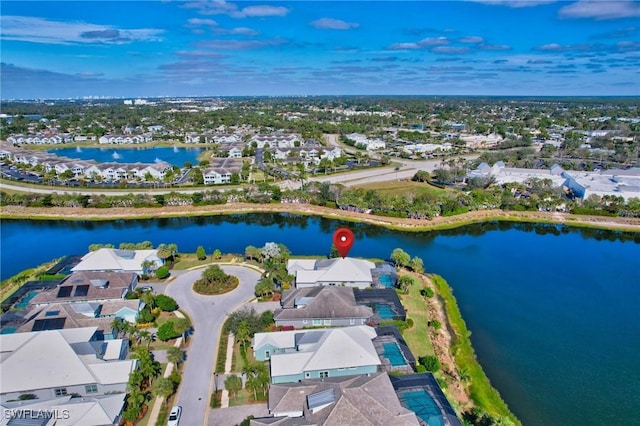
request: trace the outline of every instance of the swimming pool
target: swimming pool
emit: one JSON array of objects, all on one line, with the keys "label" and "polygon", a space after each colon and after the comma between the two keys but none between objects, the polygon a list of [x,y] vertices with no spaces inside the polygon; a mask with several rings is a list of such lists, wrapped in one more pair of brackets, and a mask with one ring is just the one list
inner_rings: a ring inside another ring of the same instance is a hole
[{"label": "swimming pool", "polygon": [[376,303],[374,307],[374,310],[378,316],[382,319],[393,319],[396,315],[394,311],[392,309],[390,305],[386,304],[380,304]]},{"label": "swimming pool", "polygon": [[434,399],[424,390],[418,390],[400,393],[399,397],[401,404],[407,408],[415,412],[418,417],[430,426],[440,426],[445,424],[444,419]]},{"label": "swimming pool", "polygon": [[18,327],[6,327],[0,331],[0,334],[11,334],[15,333],[16,330],[17,332]]},{"label": "swimming pool", "polygon": [[393,281],[390,275],[385,274],[379,275],[379,283],[385,287],[392,287],[394,286]]},{"label": "swimming pool", "polygon": [[28,293],[16,304],[13,306],[17,309],[23,309],[27,307],[29,303],[38,293],[38,291],[32,291]]},{"label": "swimming pool", "polygon": [[399,346],[395,343],[383,343],[383,353],[385,358],[389,359],[392,366],[403,366],[407,364]]}]

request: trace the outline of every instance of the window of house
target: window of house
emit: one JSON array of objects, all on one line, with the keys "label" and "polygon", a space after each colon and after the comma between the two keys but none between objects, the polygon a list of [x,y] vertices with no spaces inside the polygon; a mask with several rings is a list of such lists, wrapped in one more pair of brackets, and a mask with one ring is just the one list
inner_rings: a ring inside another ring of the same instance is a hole
[{"label": "window of house", "polygon": [[329,372],[327,371],[323,371],[325,372],[320,372],[320,373],[319,377],[322,378],[328,378],[329,376]]},{"label": "window of house", "polygon": [[98,391],[97,385],[96,384],[93,384],[89,385],[85,385],[85,392],[88,393],[97,393]]},{"label": "window of house", "polygon": [[324,319],[324,325],[331,325],[331,319]]},{"label": "window of house", "polygon": [[314,319],[312,323],[314,327],[315,326],[319,326],[322,325],[322,320],[318,319]]},{"label": "window of house", "polygon": [[65,388],[56,388],[54,391],[56,397],[60,397],[68,395],[67,394],[67,389]]},{"label": "window of house", "polygon": [[350,325],[355,325],[355,319],[351,318],[349,322]]}]

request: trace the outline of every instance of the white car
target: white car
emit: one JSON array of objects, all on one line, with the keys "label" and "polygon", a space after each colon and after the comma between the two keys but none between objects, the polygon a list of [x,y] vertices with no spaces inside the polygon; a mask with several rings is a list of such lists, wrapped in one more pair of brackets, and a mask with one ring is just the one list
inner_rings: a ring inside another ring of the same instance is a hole
[{"label": "white car", "polygon": [[178,426],[182,411],[182,407],[180,406],[174,406],[171,410],[168,419],[167,426]]}]

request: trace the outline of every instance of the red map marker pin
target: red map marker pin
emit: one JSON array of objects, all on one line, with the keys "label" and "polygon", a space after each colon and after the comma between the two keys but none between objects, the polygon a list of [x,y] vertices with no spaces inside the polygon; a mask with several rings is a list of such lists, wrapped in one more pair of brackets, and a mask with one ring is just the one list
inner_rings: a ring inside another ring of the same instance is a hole
[{"label": "red map marker pin", "polygon": [[333,242],[343,259],[347,256],[355,240],[355,236],[351,230],[347,228],[340,228],[335,231],[333,237]]}]

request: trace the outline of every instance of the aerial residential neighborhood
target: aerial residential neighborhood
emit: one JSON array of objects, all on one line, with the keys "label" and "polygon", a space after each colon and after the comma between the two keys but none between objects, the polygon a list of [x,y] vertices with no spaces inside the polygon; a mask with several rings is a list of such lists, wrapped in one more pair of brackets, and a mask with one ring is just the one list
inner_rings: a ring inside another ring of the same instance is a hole
[{"label": "aerial residential neighborhood", "polygon": [[[279,289],[279,302],[266,302],[273,332],[254,332],[249,342],[253,360],[268,367],[268,392],[264,392],[266,408],[247,406],[254,414],[250,424],[312,424],[319,421],[328,425],[339,425],[360,419],[376,424],[429,424],[436,417],[444,425],[460,425],[449,402],[427,373],[416,374],[418,362],[397,327],[378,325],[388,321],[406,321],[405,311],[393,285],[397,279],[396,269],[387,263],[355,258],[304,259],[283,257],[278,264],[293,280],[290,290]],[[56,279],[27,283],[3,315],[0,339],[3,424],[11,425],[22,416],[46,415],[48,421],[66,425],[115,424],[131,421],[132,395],[136,392],[131,378],[141,374],[154,357],[167,358],[166,349],[143,353],[158,339],[164,340],[162,328],[149,327],[145,322],[154,321],[155,310],[165,309],[159,296],[154,293],[172,285],[172,278],[163,284],[141,285],[140,281],[157,276],[167,260],[167,246],[152,249],[143,243],[116,248],[93,245],[88,253],[63,259],[48,272]],[[424,412],[405,401],[406,392],[387,375],[403,374],[429,384],[423,398],[437,411]],[[225,388],[215,372],[215,398],[221,398],[223,408],[238,390]],[[171,416],[188,424],[204,414],[188,411],[188,404],[184,403]],[[273,243],[266,243],[261,256],[282,256],[287,250]],[[206,263],[189,274],[191,286],[198,276],[207,276]],[[191,386],[188,370],[183,368],[182,389]],[[192,345],[208,336],[197,332],[190,339]],[[259,307],[261,303],[244,303],[239,309]],[[174,359],[173,363],[189,365],[188,346],[185,361]],[[235,373],[224,373],[226,385]],[[217,409],[205,415],[215,421]],[[181,398],[171,392],[164,397]],[[261,280],[270,279],[267,271]],[[159,404],[149,399],[148,406]],[[255,256],[249,247],[248,256]]]}]

